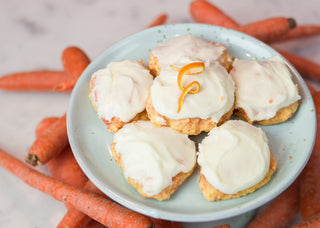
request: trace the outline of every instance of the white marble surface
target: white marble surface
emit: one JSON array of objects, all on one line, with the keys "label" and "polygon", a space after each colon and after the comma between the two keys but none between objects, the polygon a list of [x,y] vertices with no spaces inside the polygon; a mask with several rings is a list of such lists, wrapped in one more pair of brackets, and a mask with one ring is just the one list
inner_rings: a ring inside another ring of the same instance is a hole
[{"label": "white marble surface", "polygon": [[[189,12],[189,0],[142,0],[138,1],[120,0],[115,1],[97,0],[73,0],[67,1],[31,0],[27,1],[17,0],[0,0],[0,76],[14,72],[43,69],[62,69],[60,58],[62,50],[66,47],[72,45],[78,46],[85,50],[91,59],[95,58],[107,48],[119,40],[143,29],[159,14],[163,12],[169,14],[168,23],[192,22]],[[69,94],[0,91],[0,147],[22,161],[35,137],[34,130],[38,122],[45,117],[62,115],[68,107]],[[13,228],[19,227],[34,228],[50,228],[56,226],[66,211],[63,204],[29,187],[4,170],[0,168],[0,227]],[[320,24],[319,0],[306,0],[302,2],[298,0],[277,0],[267,1],[245,0],[241,1],[223,0],[212,1],[241,24],[243,24],[273,16],[279,16],[294,17],[299,24]],[[320,37],[316,37],[277,45],[282,48],[312,59],[320,64]],[[188,224],[187,227],[200,227],[201,224]],[[47,173],[46,167],[37,167],[41,171]],[[212,224],[205,223],[201,227],[212,227]],[[320,85],[315,84],[318,90]]]}]

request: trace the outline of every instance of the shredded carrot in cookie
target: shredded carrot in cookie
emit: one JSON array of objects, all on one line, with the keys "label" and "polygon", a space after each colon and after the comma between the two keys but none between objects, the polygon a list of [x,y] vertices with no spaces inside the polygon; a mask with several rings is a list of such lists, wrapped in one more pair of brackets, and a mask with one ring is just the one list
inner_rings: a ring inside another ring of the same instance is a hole
[{"label": "shredded carrot in cookie", "polygon": [[[200,88],[200,84],[196,81],[193,81],[193,82],[189,84],[186,88],[184,88],[181,95],[179,99],[179,107],[177,113],[179,113],[180,112],[183,101],[186,94],[189,93],[195,94],[199,92]],[[198,86],[197,87],[195,90],[191,90],[194,85]]]}]

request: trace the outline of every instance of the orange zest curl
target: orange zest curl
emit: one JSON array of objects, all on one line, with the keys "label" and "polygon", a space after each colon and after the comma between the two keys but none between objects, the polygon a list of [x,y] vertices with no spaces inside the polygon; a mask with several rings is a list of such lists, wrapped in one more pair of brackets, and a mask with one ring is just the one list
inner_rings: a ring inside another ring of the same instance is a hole
[{"label": "orange zest curl", "polygon": [[[183,101],[186,94],[190,93],[195,94],[199,92],[200,90],[200,85],[197,81],[193,81],[193,82],[189,84],[186,88],[184,88],[181,95],[179,99],[179,105],[177,113],[179,113],[180,112]],[[195,90],[191,90],[194,85],[198,86],[197,87]]]},{"label": "orange zest curl", "polygon": [[[179,113],[181,109],[181,108],[185,95],[189,93],[191,94],[195,94],[199,92],[200,90],[200,84],[196,81],[191,82],[185,89],[182,85],[182,79],[183,75],[192,75],[199,74],[203,72],[205,68],[205,66],[203,62],[194,62],[184,66],[180,69],[176,67],[171,65],[170,67],[175,70],[180,72],[178,74],[177,81],[178,85],[182,92],[182,93],[179,99],[179,105],[177,113]],[[193,86],[197,85],[195,86],[197,86],[195,90],[192,90]]]},{"label": "orange zest curl", "polygon": [[[205,68],[205,66],[203,62],[195,62],[188,64],[182,67],[179,71],[179,73],[177,79],[178,85],[182,92],[184,89],[184,87],[182,85],[182,79],[183,75],[192,75],[199,74],[203,72]],[[175,67],[170,66],[173,68]]]}]

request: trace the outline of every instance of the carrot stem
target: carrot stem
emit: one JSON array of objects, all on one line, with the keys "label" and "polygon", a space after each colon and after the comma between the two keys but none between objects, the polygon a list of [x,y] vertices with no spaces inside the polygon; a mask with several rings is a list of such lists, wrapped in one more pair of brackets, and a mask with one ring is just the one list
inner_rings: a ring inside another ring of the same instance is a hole
[{"label": "carrot stem", "polygon": [[295,39],[306,38],[315,36],[320,35],[320,25],[301,25],[292,29],[286,34],[283,36],[278,38],[275,42],[292,40]]},{"label": "carrot stem", "polygon": [[68,144],[68,140],[66,124],[66,114],[61,117],[54,123],[42,134],[37,138],[31,146],[26,157],[26,162],[34,166],[46,164],[50,160],[61,152]]},{"label": "carrot stem", "polygon": [[297,25],[295,20],[291,18],[277,17],[272,17],[274,18],[269,18],[264,20],[258,21],[241,26],[236,29],[237,30],[252,36],[264,42],[271,42],[286,34]]}]

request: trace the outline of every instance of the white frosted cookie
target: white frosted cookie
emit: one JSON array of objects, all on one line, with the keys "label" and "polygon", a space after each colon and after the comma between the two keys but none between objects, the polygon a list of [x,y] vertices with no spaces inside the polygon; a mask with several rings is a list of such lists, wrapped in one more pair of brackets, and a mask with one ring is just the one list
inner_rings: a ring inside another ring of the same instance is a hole
[{"label": "white frosted cookie", "polygon": [[158,46],[151,51],[149,61],[149,67],[151,71],[155,75],[159,75],[161,70],[167,68],[171,65],[178,67],[188,64],[192,62],[218,61],[222,65],[228,70],[229,70],[231,63],[231,59],[227,52],[226,47],[222,44],[203,39],[193,35],[182,35],[175,38],[171,39],[164,43]]},{"label": "white frosted cookie", "polygon": [[267,138],[265,134],[261,129],[241,120],[230,120],[222,125],[211,130],[208,135],[199,145],[198,165],[200,166],[200,178],[199,180],[200,188],[205,198],[210,201],[234,198],[240,197],[248,194],[256,190],[266,184],[270,180],[272,175],[276,168],[276,163],[269,148]]},{"label": "white frosted cookie", "polygon": [[297,87],[292,80],[292,76],[288,68],[283,60],[280,56],[275,56],[264,61],[248,60],[242,60],[236,59],[233,64],[233,68],[230,73],[236,85],[236,90],[235,113],[236,114],[249,122],[255,122],[266,125],[279,123],[285,121],[293,115],[297,109],[299,105],[300,96]]},{"label": "white frosted cookie", "polygon": [[114,158],[117,163],[123,170],[125,178],[132,186],[136,188],[143,197],[152,198],[159,200],[167,200],[175,192],[178,187],[193,171],[196,165],[196,150],[194,142],[190,140],[187,136],[176,131],[168,127],[157,128],[149,121],[138,121],[126,125],[114,135],[111,151]]},{"label": "white frosted cookie", "polygon": [[224,67],[217,62],[204,62],[205,67],[203,72],[198,74],[183,76],[182,81],[183,88],[195,81],[199,83],[200,87],[199,92],[195,94],[186,94],[181,104],[181,110],[179,111],[179,102],[182,92],[177,82],[178,72],[171,68],[163,69],[160,74],[155,79],[150,89],[149,97],[147,103],[146,110],[151,121],[158,126],[168,126],[176,130],[185,134],[194,135],[198,134],[203,131],[209,131],[214,127],[229,119],[233,112],[234,100],[234,95],[235,89],[233,80]]},{"label": "white frosted cookie", "polygon": [[109,63],[107,67],[99,70],[94,73],[93,74],[90,81],[90,91],[89,95],[91,102],[101,120],[102,119],[107,125],[110,132],[115,132],[125,124],[132,121],[142,119],[148,119],[145,110],[146,103],[148,95],[148,91],[153,81],[153,77],[147,69],[138,60],[124,60],[122,61]]}]

